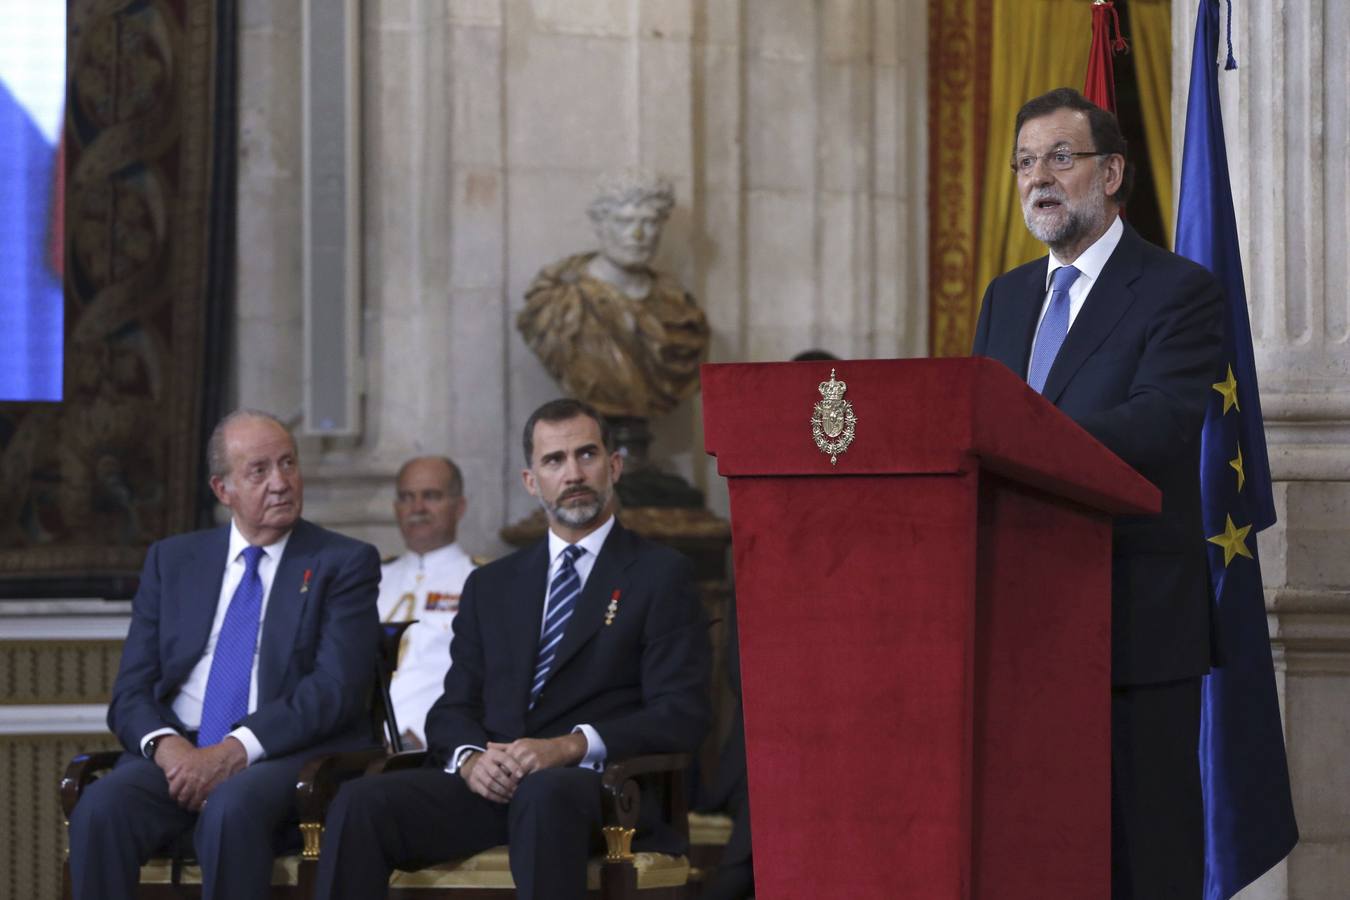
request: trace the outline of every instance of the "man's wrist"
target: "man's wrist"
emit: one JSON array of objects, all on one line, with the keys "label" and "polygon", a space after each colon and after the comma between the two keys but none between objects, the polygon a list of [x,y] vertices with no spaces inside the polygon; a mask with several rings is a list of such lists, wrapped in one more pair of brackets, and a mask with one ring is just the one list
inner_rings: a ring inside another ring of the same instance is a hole
[{"label": "man's wrist", "polygon": [[586,735],[580,731],[576,731],[562,737],[567,755],[565,764],[569,766],[579,765],[585,759],[589,745]]},{"label": "man's wrist", "polygon": [[456,771],[463,779],[467,781],[474,763],[481,754],[479,750],[470,749],[462,754],[457,764]]},{"label": "man's wrist", "polygon": [[144,754],[147,759],[153,762],[160,746],[165,739],[171,736],[170,734],[160,734],[149,739],[146,743],[144,749]]}]

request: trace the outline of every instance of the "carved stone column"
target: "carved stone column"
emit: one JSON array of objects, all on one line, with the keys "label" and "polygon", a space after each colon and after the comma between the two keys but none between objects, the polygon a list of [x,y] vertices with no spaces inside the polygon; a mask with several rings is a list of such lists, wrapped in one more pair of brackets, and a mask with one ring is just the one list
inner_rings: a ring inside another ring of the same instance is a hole
[{"label": "carved stone column", "polygon": [[[1350,64],[1333,40],[1350,28],[1350,7],[1338,0],[1251,0],[1233,6],[1232,41],[1239,68],[1220,76],[1229,158],[1279,520],[1261,539],[1262,564],[1301,842],[1287,861],[1241,895],[1245,900],[1343,896],[1350,879],[1350,676],[1350,390],[1350,196],[1347,192],[1350,119],[1344,97]],[[1174,1],[1173,134],[1182,136],[1196,2]]]}]

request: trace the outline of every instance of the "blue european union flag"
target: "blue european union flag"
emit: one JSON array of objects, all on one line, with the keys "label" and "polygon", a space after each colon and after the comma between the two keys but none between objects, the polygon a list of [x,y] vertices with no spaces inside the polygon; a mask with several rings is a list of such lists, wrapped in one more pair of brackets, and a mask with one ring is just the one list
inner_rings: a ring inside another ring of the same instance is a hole
[{"label": "blue european union flag", "polygon": [[1195,35],[1178,210],[1176,252],[1208,267],[1223,285],[1227,306],[1222,379],[1214,385],[1202,436],[1202,502],[1217,609],[1220,665],[1204,681],[1200,756],[1205,802],[1206,836],[1205,900],[1227,900],[1284,858],[1298,841],[1269,641],[1256,534],[1276,521],[1228,170],[1217,77],[1217,56],[1220,22],[1219,0],[1201,0]]}]

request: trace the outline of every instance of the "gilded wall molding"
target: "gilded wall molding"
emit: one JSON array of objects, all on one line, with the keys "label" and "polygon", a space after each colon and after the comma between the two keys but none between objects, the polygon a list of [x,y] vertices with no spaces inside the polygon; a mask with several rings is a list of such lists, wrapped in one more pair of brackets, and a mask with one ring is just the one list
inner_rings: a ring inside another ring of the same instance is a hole
[{"label": "gilded wall molding", "polygon": [[964,356],[970,352],[976,318],[979,286],[975,284],[979,205],[982,188],[988,109],[989,34],[993,0],[931,0],[929,7],[929,268],[929,306],[930,354],[936,357]]}]

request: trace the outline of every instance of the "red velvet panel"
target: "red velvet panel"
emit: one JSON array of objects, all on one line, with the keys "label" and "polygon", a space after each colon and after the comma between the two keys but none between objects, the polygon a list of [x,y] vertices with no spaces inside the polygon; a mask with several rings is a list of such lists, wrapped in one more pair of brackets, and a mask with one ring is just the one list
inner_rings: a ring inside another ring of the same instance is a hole
[{"label": "red velvet panel", "polygon": [[1109,898],[1110,518],[994,476],[983,476],[980,494],[975,691],[973,896],[982,900],[1059,897],[1092,900]]},{"label": "red velvet panel", "polygon": [[731,493],[757,884],[759,896],[1013,900],[1061,896],[1092,900],[1109,896],[1109,518],[992,475],[945,476],[734,478]]},{"label": "red velvet panel", "polygon": [[976,491],[974,478],[955,476],[737,479],[730,485],[754,842],[757,895],[767,898],[824,897],[873,898],[964,898],[969,849],[970,673],[975,580]]}]

